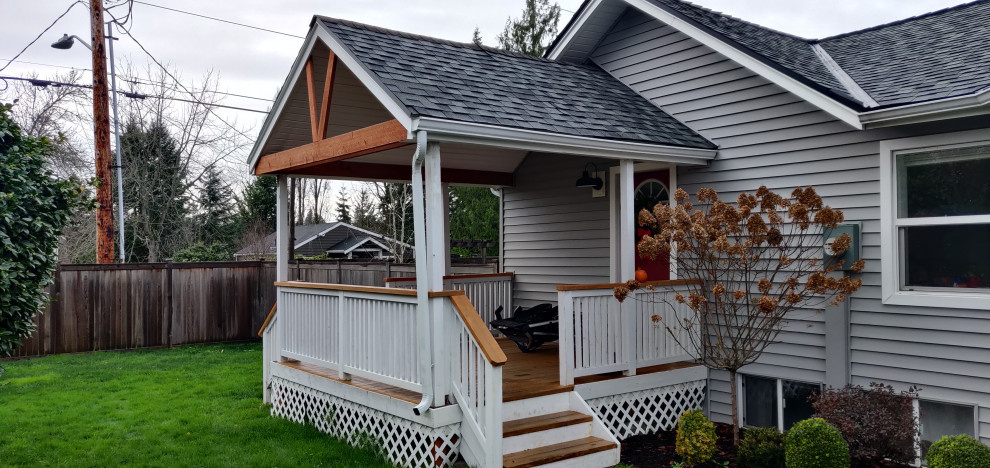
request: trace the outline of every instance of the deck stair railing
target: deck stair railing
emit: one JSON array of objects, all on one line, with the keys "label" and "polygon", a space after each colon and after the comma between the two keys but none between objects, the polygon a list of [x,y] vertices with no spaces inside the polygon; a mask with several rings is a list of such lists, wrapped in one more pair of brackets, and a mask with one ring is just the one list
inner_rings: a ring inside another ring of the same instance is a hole
[{"label": "deck stair railing", "polygon": [[686,343],[689,331],[680,326],[671,326],[676,338],[667,331],[666,326],[684,317],[689,311],[686,305],[676,303],[673,299],[675,291],[684,291],[693,280],[654,281],[655,291],[640,290],[621,303],[614,298],[613,289],[617,284],[576,285],[558,286],[560,375],[561,385],[572,385],[577,377],[621,371],[634,376],[637,368],[645,367],[692,359],[692,354],[677,343]]},{"label": "deck stair railing", "polygon": [[[506,311],[505,316],[511,316],[512,306],[512,290],[514,274],[510,272],[506,273],[457,275],[444,276],[443,283],[443,289],[464,291],[486,325],[495,319],[495,310],[500,306]],[[416,277],[411,277],[385,278],[385,285],[390,288],[416,289]]]},{"label": "deck stair railing", "polygon": [[341,285],[284,282],[278,283],[279,327],[280,357],[299,361],[337,370],[341,378],[346,380],[356,376],[421,393],[424,387],[420,377],[416,339],[416,313],[417,305],[415,291]]},{"label": "deck stair railing", "polygon": [[462,450],[469,463],[480,466],[502,466],[502,367],[508,359],[466,295],[451,295],[447,303],[446,326],[447,348],[451,356],[450,368],[451,393],[462,411],[463,417],[462,426],[464,435]]}]

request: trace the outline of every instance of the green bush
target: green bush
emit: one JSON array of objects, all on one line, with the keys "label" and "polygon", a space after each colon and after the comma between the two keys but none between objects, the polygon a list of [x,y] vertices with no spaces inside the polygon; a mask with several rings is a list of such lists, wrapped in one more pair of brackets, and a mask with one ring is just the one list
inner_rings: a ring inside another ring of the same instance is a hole
[{"label": "green bush", "polygon": [[785,458],[787,468],[848,468],[850,464],[850,457],[849,448],[838,429],[819,418],[812,418],[797,423],[788,432],[785,437]]},{"label": "green bush", "polygon": [[968,435],[957,435],[955,436],[946,436],[933,443],[928,452],[926,459],[930,468],[990,468],[990,448]]},{"label": "green bush", "polygon": [[717,438],[714,424],[707,419],[701,410],[696,409],[686,411],[681,415],[677,425],[675,452],[681,456],[683,464],[690,466],[706,462],[715,454]]},{"label": "green bush", "polygon": [[740,466],[744,468],[785,468],[784,435],[774,428],[752,428],[745,431],[738,447],[737,460]]}]

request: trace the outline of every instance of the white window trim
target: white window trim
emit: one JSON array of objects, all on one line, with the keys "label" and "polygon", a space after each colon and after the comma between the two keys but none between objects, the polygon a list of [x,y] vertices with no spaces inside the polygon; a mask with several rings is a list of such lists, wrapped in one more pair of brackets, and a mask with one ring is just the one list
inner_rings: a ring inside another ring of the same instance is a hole
[{"label": "white window trim", "polygon": [[[990,144],[987,130],[975,130],[971,131],[880,141],[880,151],[881,276],[882,304],[969,309],[990,309],[990,290],[970,291],[924,290],[905,291],[900,288],[900,269],[901,263],[898,236],[898,226],[930,224],[923,219],[897,222],[895,211],[897,204],[897,168],[893,157],[899,152],[927,151]],[[957,221],[981,221],[990,220],[988,215],[957,217]]]}]

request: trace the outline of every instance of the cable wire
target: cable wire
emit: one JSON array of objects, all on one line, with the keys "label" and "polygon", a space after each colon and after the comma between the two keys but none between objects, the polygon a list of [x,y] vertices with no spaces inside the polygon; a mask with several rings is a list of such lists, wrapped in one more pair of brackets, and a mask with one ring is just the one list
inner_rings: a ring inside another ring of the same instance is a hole
[{"label": "cable wire", "polygon": [[139,0],[132,0],[136,3],[175,12],[188,15],[212,20],[243,27],[281,35],[296,38],[303,39],[306,37],[260,27],[232,21],[210,16],[163,6]]},{"label": "cable wire", "polygon": [[80,2],[77,0],[72,2],[66,10],[60,15],[36,37],[2,67],[0,71],[1,72],[10,66],[10,64],[24,53],[28,48],[34,44],[60,20],[65,16]]}]

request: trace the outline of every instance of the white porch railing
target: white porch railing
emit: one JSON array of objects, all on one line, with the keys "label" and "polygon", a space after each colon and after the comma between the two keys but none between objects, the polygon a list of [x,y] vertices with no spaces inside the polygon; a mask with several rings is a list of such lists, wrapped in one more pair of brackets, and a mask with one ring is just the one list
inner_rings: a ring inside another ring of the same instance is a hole
[{"label": "white porch railing", "polygon": [[[443,282],[443,289],[464,291],[486,325],[496,318],[494,312],[500,305],[504,309],[503,316],[508,317],[512,315],[512,290],[514,273],[508,273],[457,275],[445,276]],[[416,289],[416,277],[407,278],[386,278],[385,283],[388,288]]]},{"label": "white porch railing", "polygon": [[[686,343],[688,331],[679,326],[670,326],[677,335],[676,341],[666,329],[665,324],[672,323],[688,311],[687,307],[673,301],[674,290],[685,290],[686,280],[655,282],[656,291],[641,290],[636,292],[640,297],[629,296],[622,304],[613,297],[613,289],[617,284],[558,286],[560,375],[561,385],[572,385],[576,377],[622,371],[632,375],[638,368],[692,359],[691,355],[676,342]],[[677,310],[663,301],[666,295],[668,300],[679,308]]]},{"label": "white porch railing", "polygon": [[278,308],[280,356],[337,370],[342,379],[348,379],[353,375],[417,392],[423,392],[423,384],[420,379],[416,335],[416,297],[413,291],[388,290],[381,288],[295,283],[278,283]]},{"label": "white porch railing", "polygon": [[451,393],[462,411],[464,435],[462,450],[470,466],[502,466],[502,366],[506,361],[505,355],[466,295],[451,296],[447,304],[445,316],[447,348],[451,355]]}]

